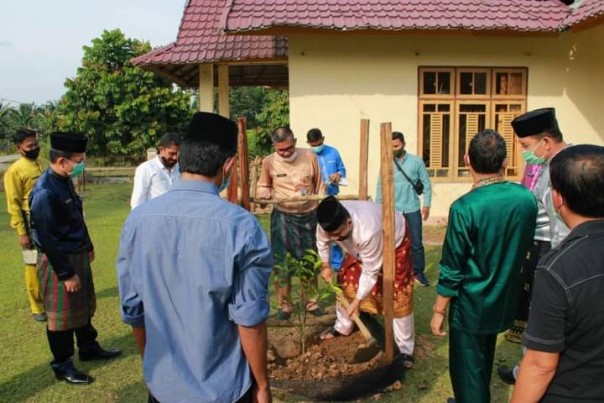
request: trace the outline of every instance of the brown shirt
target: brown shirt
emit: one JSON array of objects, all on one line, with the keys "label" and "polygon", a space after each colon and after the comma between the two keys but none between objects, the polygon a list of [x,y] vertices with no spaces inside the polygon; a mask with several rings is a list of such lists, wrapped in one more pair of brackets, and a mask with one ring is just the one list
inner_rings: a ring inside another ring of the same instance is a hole
[{"label": "brown shirt", "polygon": [[[300,196],[322,194],[323,185],[321,181],[321,174],[318,162],[314,153],[308,149],[296,148],[294,152],[298,153],[293,161],[286,161],[276,153],[267,156],[263,161],[261,176],[258,182],[258,190],[257,194],[260,195],[268,189],[271,191],[271,198],[279,199],[296,197]],[[276,204],[275,208],[282,212],[300,214],[309,212],[315,209],[318,205],[318,201],[306,201],[302,202],[289,202]]]}]

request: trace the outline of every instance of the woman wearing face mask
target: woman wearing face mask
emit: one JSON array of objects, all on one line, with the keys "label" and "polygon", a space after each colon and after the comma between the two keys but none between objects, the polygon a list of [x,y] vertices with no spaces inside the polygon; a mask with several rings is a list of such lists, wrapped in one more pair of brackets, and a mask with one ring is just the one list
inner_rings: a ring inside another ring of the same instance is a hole
[{"label": "woman wearing face mask", "polygon": [[[518,339],[526,326],[535,270],[540,257],[557,245],[570,233],[568,227],[558,218],[551,201],[551,190],[549,170],[549,162],[558,152],[567,147],[557,121],[554,108],[543,108],[528,112],[517,117],[511,123],[515,131],[524,161],[528,164],[541,166],[541,172],[534,186],[531,190],[537,200],[538,206],[538,213],[534,238],[521,269],[521,288],[513,330],[517,336],[511,338]],[[506,366],[498,367],[499,377],[508,384],[514,384],[518,370],[517,366],[512,369]]]},{"label": "woman wearing face mask", "polygon": [[[258,182],[258,194],[260,198],[267,198],[285,199],[308,195],[316,195],[324,193],[320,170],[317,158],[312,151],[296,147],[296,140],[293,133],[289,127],[281,127],[274,130],[271,136],[275,152],[263,160],[261,176]],[[300,202],[287,202],[275,204],[274,208],[271,214],[271,243],[275,266],[281,266],[288,253],[300,261],[308,250],[316,250],[316,243],[315,232],[317,223],[315,212],[318,201],[302,201]],[[293,305],[290,297],[291,291],[291,280],[288,276],[276,274],[275,291],[279,308],[276,315],[277,320],[288,320],[293,310]],[[316,316],[321,316],[323,312],[314,300],[308,300],[306,306],[307,310]]]}]

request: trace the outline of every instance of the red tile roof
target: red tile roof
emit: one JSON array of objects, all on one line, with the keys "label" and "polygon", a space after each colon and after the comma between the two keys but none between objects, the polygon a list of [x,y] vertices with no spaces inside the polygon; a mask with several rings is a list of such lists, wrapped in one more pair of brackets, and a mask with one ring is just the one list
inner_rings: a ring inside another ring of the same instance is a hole
[{"label": "red tile roof", "polygon": [[564,22],[565,27],[575,26],[599,18],[604,17],[604,0],[578,0],[575,5],[571,6],[571,13]]},{"label": "red tile roof", "polygon": [[[247,35],[225,35],[220,28],[220,18],[228,0],[189,0],[184,11],[176,41],[163,47],[157,48],[146,54],[131,60],[135,65],[146,67],[170,78],[181,85],[195,84],[197,64],[225,61],[256,60],[280,60],[285,61],[287,57],[287,39],[282,37]],[[167,71],[163,66],[171,66],[171,71]],[[189,69],[181,66],[192,64]],[[180,64],[181,70],[175,69]]]},{"label": "red tile roof", "polygon": [[[569,7],[558,0],[367,0],[230,0],[229,8],[223,17],[222,27],[231,32],[258,31],[274,28],[289,27],[348,31],[355,30],[389,30],[393,31],[408,30],[498,30],[556,32],[569,12]],[[598,3],[603,0],[591,0]]]}]

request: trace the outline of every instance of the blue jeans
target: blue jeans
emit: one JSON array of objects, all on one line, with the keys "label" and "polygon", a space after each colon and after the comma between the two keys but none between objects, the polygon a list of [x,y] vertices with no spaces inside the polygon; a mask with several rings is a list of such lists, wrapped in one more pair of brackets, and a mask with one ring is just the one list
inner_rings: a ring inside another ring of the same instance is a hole
[{"label": "blue jeans", "polygon": [[412,245],[412,256],[413,270],[415,274],[424,273],[425,265],[425,259],[422,235],[422,218],[421,213],[419,210],[415,212],[407,213],[403,214],[408,224]]}]

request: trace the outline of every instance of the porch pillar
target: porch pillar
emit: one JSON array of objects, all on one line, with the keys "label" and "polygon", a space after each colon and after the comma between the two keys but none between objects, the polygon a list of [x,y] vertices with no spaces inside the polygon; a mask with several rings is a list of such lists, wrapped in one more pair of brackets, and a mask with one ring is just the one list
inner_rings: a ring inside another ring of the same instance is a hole
[{"label": "porch pillar", "polygon": [[206,112],[214,112],[214,65],[211,63],[199,64],[199,111]]},{"label": "porch pillar", "polygon": [[230,114],[229,103],[229,66],[222,64],[218,66],[218,94],[219,114],[225,117],[229,118]]}]

